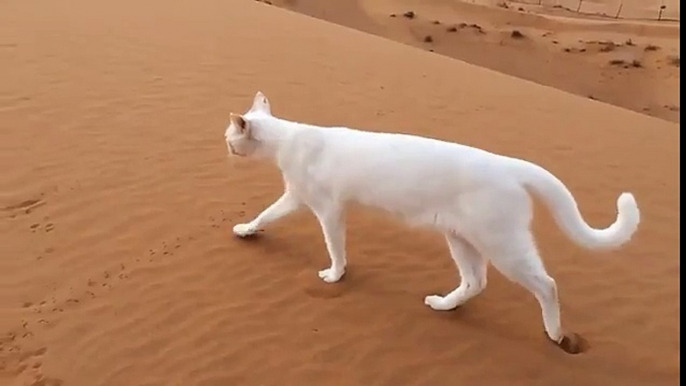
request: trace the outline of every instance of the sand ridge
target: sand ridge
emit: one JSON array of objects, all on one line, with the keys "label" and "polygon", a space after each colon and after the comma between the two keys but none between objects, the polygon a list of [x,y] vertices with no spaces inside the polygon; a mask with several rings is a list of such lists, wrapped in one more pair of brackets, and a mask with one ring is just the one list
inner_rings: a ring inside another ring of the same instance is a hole
[{"label": "sand ridge", "polygon": [[[111,3],[71,0],[68,7],[55,1],[3,3],[0,13],[0,73],[12,75],[0,83],[0,163],[5,166],[0,185],[0,384],[17,385],[371,385],[442,385],[468,383],[524,385],[674,384],[679,377],[679,249],[678,125],[589,100],[252,1],[186,0],[163,4],[156,0]],[[616,253],[590,254],[566,241],[544,210],[538,210],[535,227],[544,259],[559,285],[565,326],[588,339],[592,349],[579,356],[568,356],[544,340],[538,306],[527,293],[491,271],[488,290],[456,312],[435,313],[421,303],[426,294],[449,291],[459,280],[440,235],[424,232],[411,233],[402,225],[375,213],[354,209],[349,218],[349,271],[341,285],[327,286],[316,275],[328,263],[319,228],[312,216],[304,212],[275,226],[252,243],[231,237],[230,226],[256,214],[278,196],[282,185],[277,171],[270,165],[228,159],[222,135],[230,112],[245,109],[258,87],[270,98],[275,113],[296,120],[429,135],[526,158],[548,167],[569,185],[589,222],[600,227],[612,221],[616,196],[625,189],[635,193],[644,218],[634,242]]]},{"label": "sand ridge", "polygon": [[658,21],[630,18],[644,15],[647,19],[646,9],[659,10],[659,3],[622,2],[626,18],[618,19],[599,16],[604,8],[617,6],[616,2],[601,1],[583,2],[582,13],[568,10],[570,2],[527,2],[484,0],[475,1],[463,0],[387,0],[381,1],[273,0],[272,4],[325,20],[381,36],[419,48],[573,93],[588,98],[598,100],[645,114],[677,122],[680,118],[680,28],[678,20],[678,3],[666,2],[666,13],[678,21]]}]

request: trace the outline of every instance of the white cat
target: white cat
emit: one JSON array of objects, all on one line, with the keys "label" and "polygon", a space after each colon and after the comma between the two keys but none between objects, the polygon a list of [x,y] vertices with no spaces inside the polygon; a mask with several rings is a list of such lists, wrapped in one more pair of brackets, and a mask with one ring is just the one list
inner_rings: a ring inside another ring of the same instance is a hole
[{"label": "white cat", "polygon": [[528,192],[534,193],[544,201],[559,225],[576,243],[591,249],[617,248],[631,239],[640,221],[640,213],[633,195],[625,192],[617,200],[618,217],[607,229],[593,229],[583,219],[572,195],[561,181],[545,169],[529,162],[458,144],[411,135],[369,132],[340,127],[327,128],[288,121],[273,116],[267,98],[258,91],[249,111],[243,115],[232,114],[224,136],[230,153],[239,156],[271,159],[281,169],[286,189],[281,197],[249,223],[236,225],[233,230],[237,236],[246,237],[304,205],[314,213],[321,226],[332,265],[318,274],[327,283],[335,283],[344,275],[346,264],[344,208],[351,201],[385,210],[403,218],[412,225],[433,227],[444,234],[452,256],[461,274],[461,284],[446,296],[433,295],[425,297],[425,304],[435,310],[455,309],[483,291],[486,286],[488,260],[508,278],[529,290],[540,303],[545,329],[550,339],[561,345],[567,336],[562,332],[556,284],[547,273],[539,256],[531,230],[532,203]]}]

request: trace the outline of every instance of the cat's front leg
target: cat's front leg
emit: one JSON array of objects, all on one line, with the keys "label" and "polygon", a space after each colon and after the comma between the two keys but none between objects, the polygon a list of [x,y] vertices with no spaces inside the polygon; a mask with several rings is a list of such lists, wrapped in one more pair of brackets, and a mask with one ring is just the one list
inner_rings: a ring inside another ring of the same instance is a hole
[{"label": "cat's front leg", "polygon": [[276,201],[261,213],[254,219],[248,223],[238,224],[234,226],[233,231],[236,236],[243,237],[248,237],[258,232],[262,227],[287,215],[296,210],[300,205],[299,199],[293,195],[292,191],[286,190],[284,194]]},{"label": "cat's front leg", "polygon": [[337,205],[326,205],[319,208],[313,208],[313,211],[320,223],[331,262],[331,266],[325,270],[319,271],[319,277],[327,283],[333,283],[339,281],[345,273],[346,264],[345,237],[345,221],[342,208]]}]

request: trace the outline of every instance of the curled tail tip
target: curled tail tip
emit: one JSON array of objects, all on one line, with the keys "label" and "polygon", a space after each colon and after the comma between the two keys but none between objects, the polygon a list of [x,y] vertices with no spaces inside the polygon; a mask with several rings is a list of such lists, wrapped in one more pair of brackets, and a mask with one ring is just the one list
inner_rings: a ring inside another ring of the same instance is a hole
[{"label": "curled tail tip", "polygon": [[633,201],[634,203],[636,202],[635,198],[633,194],[629,192],[623,192],[619,197],[618,201]]},{"label": "curled tail tip", "polygon": [[633,211],[638,212],[638,207],[637,202],[633,194],[629,192],[623,192],[619,197],[617,201],[617,206],[620,211]]},{"label": "curled tail tip", "polygon": [[640,221],[640,213],[637,202],[633,194],[628,192],[624,192],[618,197],[617,203],[618,215],[622,218],[622,222],[626,224],[632,230],[631,234],[635,231]]}]

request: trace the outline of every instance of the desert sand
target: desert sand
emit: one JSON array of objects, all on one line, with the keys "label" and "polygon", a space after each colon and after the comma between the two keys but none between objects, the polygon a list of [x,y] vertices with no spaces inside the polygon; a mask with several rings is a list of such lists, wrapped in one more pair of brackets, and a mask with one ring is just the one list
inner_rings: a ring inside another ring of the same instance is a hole
[{"label": "desert sand", "polygon": [[[679,285],[679,124],[578,96],[252,0],[23,1],[9,0],[0,4],[0,220],[0,385],[66,386],[325,385],[676,385],[680,376]],[[463,143],[537,162],[557,174],[570,187],[589,223],[602,228],[614,220],[616,197],[624,190],[636,194],[643,220],[635,239],[618,252],[592,253],[576,247],[557,229],[547,211],[538,206],[534,226],[545,263],[558,284],[565,328],[583,336],[591,345],[586,352],[571,356],[545,340],[538,303],[526,292],[491,269],[487,291],[455,312],[436,313],[423,304],[424,295],[450,291],[460,280],[441,237],[431,232],[413,232],[389,217],[358,208],[350,213],[348,237],[349,271],[342,282],[327,286],[316,274],[329,263],[318,224],[306,211],[284,220],[251,242],[232,237],[231,227],[262,210],[282,192],[279,172],[269,164],[228,158],[223,136],[230,112],[244,112],[258,89],[270,97],[273,113],[293,120],[419,134]]]},{"label": "desert sand", "polygon": [[[366,0],[348,1],[326,0],[273,0],[269,3],[305,14],[381,36],[439,54],[579,95],[675,122],[680,121],[680,95],[679,2],[675,0],[583,0],[577,13],[579,0],[544,0],[538,6],[538,0],[515,1],[491,0]],[[661,21],[657,23],[661,3],[665,5]],[[621,17],[615,20],[618,9]]]}]

